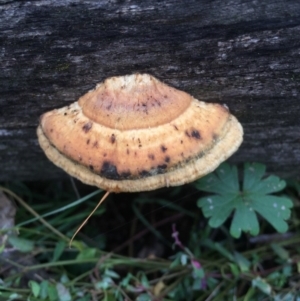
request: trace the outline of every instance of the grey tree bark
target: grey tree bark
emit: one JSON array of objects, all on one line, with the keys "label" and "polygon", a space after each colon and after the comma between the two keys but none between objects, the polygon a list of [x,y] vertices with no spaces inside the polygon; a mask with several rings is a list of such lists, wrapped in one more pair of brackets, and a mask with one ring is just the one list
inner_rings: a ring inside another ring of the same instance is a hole
[{"label": "grey tree bark", "polygon": [[0,0],[0,180],[31,180],[63,177],[64,173],[47,160],[38,145],[35,132],[40,113],[69,104],[107,77],[138,72],[150,73],[167,83],[185,91],[203,101],[225,103],[244,125],[245,139],[241,149],[232,157],[231,162],[255,161],[265,163],[269,171],[286,176],[300,176],[300,162],[300,4],[299,0],[214,0],[210,1],[200,0],[179,1],[175,0],[98,0],[52,0],[16,1]]}]

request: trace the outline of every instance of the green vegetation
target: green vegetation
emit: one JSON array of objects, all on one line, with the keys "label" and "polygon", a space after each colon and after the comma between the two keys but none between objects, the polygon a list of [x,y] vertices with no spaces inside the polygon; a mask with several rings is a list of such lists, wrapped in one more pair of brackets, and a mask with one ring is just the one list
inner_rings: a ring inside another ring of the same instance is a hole
[{"label": "green vegetation", "polygon": [[[93,209],[103,192],[80,184],[58,183],[6,183],[1,187],[0,204],[0,300],[41,300],[50,301],[119,300],[156,301],[181,300],[201,301],[262,300],[300,300],[299,285],[299,272],[300,268],[299,249],[300,242],[298,208],[300,197],[300,183],[295,180],[286,182],[273,175],[266,177],[264,164],[247,164],[238,172],[237,167],[224,163],[213,173],[189,185],[144,193],[111,195],[89,221],[75,239],[71,249],[68,245],[69,239],[82,221]],[[12,200],[18,204],[16,214]],[[84,197],[79,197],[76,187]]]},{"label": "green vegetation", "polygon": [[236,238],[240,237],[242,231],[248,232],[252,235],[258,235],[259,231],[259,224],[255,211],[261,214],[279,233],[287,232],[288,226],[285,220],[289,218],[291,213],[290,209],[293,205],[292,201],[287,197],[270,195],[271,193],[275,193],[281,191],[286,187],[286,183],[275,176],[270,176],[266,179],[262,179],[265,173],[265,166],[261,164],[245,164],[244,171],[244,180],[241,190],[238,178],[237,168],[224,163],[217,170],[215,174],[211,174],[196,182],[196,187],[200,190],[215,193],[217,195],[207,196],[198,200],[198,205],[203,211],[205,217],[210,217],[209,225],[214,228],[220,227],[231,214],[233,210],[235,210],[230,230],[230,234]]}]

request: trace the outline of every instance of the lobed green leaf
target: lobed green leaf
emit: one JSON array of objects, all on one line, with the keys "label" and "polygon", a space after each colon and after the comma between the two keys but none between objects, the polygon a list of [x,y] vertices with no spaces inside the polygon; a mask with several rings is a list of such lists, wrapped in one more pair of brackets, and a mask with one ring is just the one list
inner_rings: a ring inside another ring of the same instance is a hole
[{"label": "lobed green leaf", "polygon": [[288,197],[269,195],[278,192],[285,188],[286,182],[275,176],[270,176],[264,180],[265,166],[257,163],[247,163],[244,167],[244,172],[243,191],[240,190],[237,168],[224,163],[214,173],[199,180],[196,184],[197,189],[216,194],[200,198],[197,204],[202,210],[205,217],[209,219],[209,225],[215,228],[221,226],[231,215],[233,216],[230,231],[231,235],[236,238],[240,237],[242,232],[246,232],[256,236],[259,232],[259,225],[257,213],[265,219],[280,233],[287,231],[288,226],[286,222],[291,213],[290,209],[294,205]]}]

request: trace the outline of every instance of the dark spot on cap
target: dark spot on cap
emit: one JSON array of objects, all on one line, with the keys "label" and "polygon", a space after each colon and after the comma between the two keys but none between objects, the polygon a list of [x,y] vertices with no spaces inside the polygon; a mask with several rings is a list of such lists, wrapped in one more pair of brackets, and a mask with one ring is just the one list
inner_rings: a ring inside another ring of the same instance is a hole
[{"label": "dark spot on cap", "polygon": [[90,143],[90,139],[87,139],[86,144],[88,145]]},{"label": "dark spot on cap", "polygon": [[123,179],[129,179],[131,176],[131,172],[129,171],[124,172],[120,173],[120,178]]},{"label": "dark spot on cap", "polygon": [[168,163],[170,162],[170,157],[168,156],[165,157],[165,162]]},{"label": "dark spot on cap", "polygon": [[161,150],[163,153],[167,151],[167,148],[163,145],[161,145]]},{"label": "dark spot on cap", "polygon": [[206,152],[202,151],[196,156],[199,158],[203,157],[205,154],[205,153]]},{"label": "dark spot on cap", "polygon": [[103,157],[106,157],[108,155],[105,153],[104,152]]},{"label": "dark spot on cap", "polygon": [[183,140],[181,140],[181,144],[183,144]]},{"label": "dark spot on cap", "polygon": [[217,134],[213,133],[212,137],[214,141],[214,142],[218,141],[219,137]]},{"label": "dark spot on cap", "polygon": [[151,176],[151,173],[150,172],[146,170],[143,170],[139,172],[139,175],[142,177],[147,177]]},{"label": "dark spot on cap", "polygon": [[114,144],[116,140],[115,134],[112,134],[110,140],[112,144]]},{"label": "dark spot on cap", "polygon": [[98,148],[98,141],[95,141],[93,144],[93,148]]},{"label": "dark spot on cap", "polygon": [[160,100],[159,102],[157,99],[154,99],[154,101],[159,105],[157,106],[161,106]]},{"label": "dark spot on cap", "polygon": [[120,178],[120,176],[115,165],[112,162],[108,161],[104,161],[102,167],[100,171],[100,175],[106,178],[110,179],[119,180]]},{"label": "dark spot on cap", "polygon": [[178,127],[175,125],[173,125],[174,129],[178,131]]},{"label": "dark spot on cap", "polygon": [[64,116],[67,116],[67,112],[66,113],[65,111]]},{"label": "dark spot on cap", "polygon": [[201,136],[198,130],[194,129],[192,129],[189,133],[186,129],[185,134],[185,135],[190,138],[193,138],[199,140],[201,139]]},{"label": "dark spot on cap", "polygon": [[191,131],[191,136],[194,138],[199,140],[200,138],[201,140],[201,136],[199,132],[199,131],[194,129],[194,130]]},{"label": "dark spot on cap", "polygon": [[[92,125],[92,122],[89,122],[85,124],[82,128],[85,133],[88,133],[92,127],[93,123]],[[75,120],[74,121],[75,123]]]},{"label": "dark spot on cap", "polygon": [[165,173],[165,168],[166,170],[167,166],[166,164],[161,164],[163,165],[158,165],[157,168],[157,173]]},{"label": "dark spot on cap", "polygon": [[148,158],[152,160],[156,159],[154,158],[156,157],[152,154],[148,154]]},{"label": "dark spot on cap", "polygon": [[130,152],[128,148],[127,151],[126,151],[129,156]]},{"label": "dark spot on cap", "polygon": [[51,134],[53,131],[52,127],[50,130]]}]

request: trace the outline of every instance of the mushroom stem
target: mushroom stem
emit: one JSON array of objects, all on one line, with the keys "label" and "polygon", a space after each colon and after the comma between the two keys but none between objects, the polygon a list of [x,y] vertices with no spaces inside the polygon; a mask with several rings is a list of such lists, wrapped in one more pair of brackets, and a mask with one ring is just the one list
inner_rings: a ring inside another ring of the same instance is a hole
[{"label": "mushroom stem", "polygon": [[93,210],[88,216],[81,224],[75,232],[72,237],[69,243],[69,247],[73,246],[72,245],[72,243],[74,239],[77,234],[83,227],[98,208],[109,195],[110,193],[110,191],[107,191],[98,203]]}]

